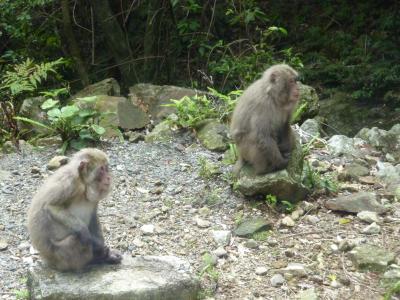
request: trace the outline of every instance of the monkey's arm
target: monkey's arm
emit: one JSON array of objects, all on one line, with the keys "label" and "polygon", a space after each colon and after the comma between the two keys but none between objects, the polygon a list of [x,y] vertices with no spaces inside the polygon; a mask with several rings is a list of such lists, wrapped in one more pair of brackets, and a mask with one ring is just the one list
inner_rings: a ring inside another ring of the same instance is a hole
[{"label": "monkey's arm", "polygon": [[66,231],[68,231],[72,234],[77,234],[79,238],[83,244],[89,244],[91,240],[89,230],[85,223],[71,213],[64,207],[58,205],[52,204],[48,204],[46,207],[48,213],[53,219],[61,224],[65,227]]},{"label": "monkey's arm", "polygon": [[92,239],[93,251],[96,257],[97,256],[102,256],[108,252],[108,248],[104,246],[104,238],[102,233],[101,226],[98,219],[97,213],[93,213],[91,219],[89,226],[89,230],[91,234]]}]

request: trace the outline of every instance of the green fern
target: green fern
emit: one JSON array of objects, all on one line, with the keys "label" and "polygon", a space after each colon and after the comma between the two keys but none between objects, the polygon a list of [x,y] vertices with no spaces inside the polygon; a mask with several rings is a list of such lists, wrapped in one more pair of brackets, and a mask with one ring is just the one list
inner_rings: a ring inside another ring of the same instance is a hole
[{"label": "green fern", "polygon": [[28,58],[23,63],[15,65],[12,70],[6,72],[2,79],[0,85],[0,89],[5,90],[9,90],[10,94],[15,97],[23,93],[35,91],[42,82],[42,81],[46,80],[49,73],[57,74],[56,67],[60,65],[65,63],[63,58],[50,62],[46,62],[38,64],[35,64],[34,61]]}]

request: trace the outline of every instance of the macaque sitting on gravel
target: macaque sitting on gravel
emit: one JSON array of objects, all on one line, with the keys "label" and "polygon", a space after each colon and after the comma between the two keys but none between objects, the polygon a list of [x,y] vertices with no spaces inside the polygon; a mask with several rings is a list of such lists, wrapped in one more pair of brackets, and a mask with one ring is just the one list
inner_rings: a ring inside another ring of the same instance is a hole
[{"label": "macaque sitting on gravel", "polygon": [[62,271],[79,271],[89,264],[104,263],[116,264],[121,262],[122,257],[118,252],[110,250],[105,244],[97,214],[98,202],[106,197],[111,189],[111,177],[106,154],[100,150],[92,148],[86,148],[76,153],[68,164],[59,169],[47,179],[37,192],[32,201],[28,214],[28,229],[33,246],[38,250],[41,257],[50,267]]},{"label": "macaque sitting on gravel", "polygon": [[271,66],[266,70],[261,78],[253,83],[247,88],[239,99],[232,116],[230,129],[231,135],[237,146],[239,154],[238,160],[234,168],[234,172],[237,176],[245,162],[253,166],[256,174],[262,174],[284,169],[288,164],[289,159],[295,140],[290,124],[290,119],[294,108],[300,97],[299,88],[297,82],[298,73],[288,65],[282,64]]}]

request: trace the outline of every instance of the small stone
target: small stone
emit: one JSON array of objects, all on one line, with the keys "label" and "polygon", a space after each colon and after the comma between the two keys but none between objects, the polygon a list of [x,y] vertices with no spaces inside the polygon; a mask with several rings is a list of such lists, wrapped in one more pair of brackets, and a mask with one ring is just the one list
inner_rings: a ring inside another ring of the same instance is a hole
[{"label": "small stone", "polygon": [[338,245],[334,244],[332,244],[331,243],[330,248],[332,252],[337,252],[339,249]]},{"label": "small stone", "polygon": [[199,214],[204,217],[208,216],[209,214],[210,216],[211,210],[207,207],[206,206],[199,209]]},{"label": "small stone", "polygon": [[267,273],[269,269],[265,267],[257,267],[255,271],[256,275],[260,275],[261,276],[267,274]]},{"label": "small stone", "polygon": [[245,246],[246,247],[250,249],[257,249],[259,247],[258,243],[254,240],[252,239],[250,239],[246,241],[245,242],[244,244]]},{"label": "small stone", "polygon": [[267,244],[272,247],[276,246],[278,245],[278,241],[276,239],[269,237],[267,240]]},{"label": "small stone", "polygon": [[289,227],[294,227],[295,225],[295,223],[291,217],[287,216],[286,217],[282,219],[282,225]]},{"label": "small stone", "polygon": [[302,291],[301,291],[297,294],[295,298],[299,300],[318,300],[318,294],[316,293],[314,288],[313,287],[306,290]]},{"label": "small stone", "polygon": [[296,255],[295,251],[294,251],[290,249],[286,249],[284,252],[285,256],[291,258],[295,256]]},{"label": "small stone", "polygon": [[362,233],[367,234],[376,234],[380,233],[381,229],[381,227],[377,224],[375,222],[371,224],[366,227],[362,230]]},{"label": "small stone", "polygon": [[50,160],[47,165],[47,169],[50,170],[55,170],[59,168],[60,166],[64,165],[68,162],[69,158],[65,156],[56,156]]},{"label": "small stone", "polygon": [[31,169],[31,173],[34,174],[40,174],[41,172],[40,168],[36,166],[33,166]]},{"label": "small stone", "polygon": [[280,286],[285,283],[286,280],[285,279],[281,274],[276,274],[271,277],[270,282],[273,287],[276,287]]},{"label": "small stone", "polygon": [[1,224],[0,225],[0,231],[4,231],[5,230],[5,226]]},{"label": "small stone", "polygon": [[8,246],[8,243],[4,240],[0,240],[0,251],[2,251],[7,250]]},{"label": "small stone", "polygon": [[391,269],[387,271],[386,271],[383,276],[386,279],[400,279],[400,269]]},{"label": "small stone", "polygon": [[28,250],[30,247],[30,243],[26,241],[24,242],[22,242],[18,247],[19,250]]},{"label": "small stone", "polygon": [[307,272],[304,265],[299,263],[289,263],[287,267],[283,269],[282,268],[283,273],[287,273],[297,277],[305,277],[307,274]]},{"label": "small stone", "polygon": [[296,221],[297,220],[302,216],[304,215],[304,210],[300,208],[297,209],[291,213],[291,216],[292,220]]},{"label": "small stone", "polygon": [[211,226],[211,223],[209,221],[198,218],[196,218],[196,223],[198,227],[203,228],[207,228]]},{"label": "small stone", "polygon": [[271,228],[272,224],[271,223],[266,221],[266,219],[260,217],[257,217],[253,218],[249,218],[245,220],[236,228],[234,232],[237,236],[246,237],[252,236],[254,233],[267,230]]},{"label": "small stone", "polygon": [[332,282],[331,280],[330,286],[334,288],[339,288],[340,286],[339,282],[335,280],[333,280]]},{"label": "small stone", "polygon": [[155,226],[151,224],[146,224],[144,225],[140,228],[144,236],[145,235],[150,235],[154,234],[155,228]]},{"label": "small stone", "polygon": [[222,230],[216,230],[211,232],[214,240],[217,244],[217,245],[224,246],[228,246],[230,243],[231,237],[232,235],[230,231]]},{"label": "small stone", "polygon": [[317,216],[313,215],[307,215],[305,218],[305,220],[311,224],[317,224],[320,220]]},{"label": "small stone", "polygon": [[227,251],[222,247],[217,248],[215,251],[214,249],[214,253],[217,257],[221,258],[222,257],[226,257],[227,255]]},{"label": "small stone", "polygon": [[350,258],[357,268],[363,270],[368,270],[376,272],[385,271],[388,265],[394,263],[395,259],[395,253],[387,251],[386,249],[382,248],[372,245],[367,244],[363,244],[354,248],[350,253],[349,251]]},{"label": "small stone", "polygon": [[353,241],[346,240],[342,240],[341,242],[340,240],[338,247],[340,251],[346,252],[352,250],[356,245],[357,244]]},{"label": "small stone", "polygon": [[376,212],[368,211],[362,211],[357,214],[357,216],[358,218],[363,221],[369,223],[379,222],[379,218],[377,213]]}]

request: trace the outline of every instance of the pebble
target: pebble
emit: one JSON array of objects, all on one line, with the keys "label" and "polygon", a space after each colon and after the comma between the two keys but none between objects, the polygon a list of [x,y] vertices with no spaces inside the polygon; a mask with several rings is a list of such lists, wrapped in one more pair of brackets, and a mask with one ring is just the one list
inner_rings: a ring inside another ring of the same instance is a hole
[{"label": "pebble", "polygon": [[213,252],[216,256],[220,258],[222,257],[226,257],[228,253],[227,252],[223,247],[220,247],[218,248]]},{"label": "pebble", "polygon": [[211,223],[209,221],[198,218],[196,218],[196,223],[198,227],[203,228],[207,228],[211,226]]},{"label": "pebble", "polygon": [[313,215],[307,215],[305,218],[306,221],[311,224],[317,224],[320,220],[317,216]]},{"label": "pebble", "polygon": [[146,224],[144,225],[140,228],[144,236],[145,235],[153,235],[155,230],[155,226],[151,224]]},{"label": "pebble", "polygon": [[8,246],[8,245],[7,241],[3,240],[0,240],[0,251],[2,251],[7,250]]},{"label": "pebble", "polygon": [[248,239],[250,240],[245,241],[244,246],[250,249],[256,249],[260,246],[258,244],[255,240],[251,239]]},{"label": "pebble", "polygon": [[295,223],[291,217],[287,216],[283,218],[281,222],[282,222],[282,225],[289,227],[294,227],[295,225]]},{"label": "pebble", "polygon": [[357,216],[358,218],[363,221],[371,224],[372,223],[377,222],[375,223],[379,222],[379,218],[377,213],[376,212],[368,211],[362,211],[357,214]]},{"label": "pebble", "polygon": [[261,276],[267,274],[267,273],[269,269],[265,267],[257,267],[255,270],[256,275],[260,275]]},{"label": "pebble", "polygon": [[369,225],[362,230],[362,233],[367,234],[377,234],[381,232],[381,227],[377,224],[374,222],[373,223]]},{"label": "pebble", "polygon": [[285,279],[281,274],[276,274],[271,277],[270,282],[273,287],[276,287],[280,286],[285,283],[286,280]]},{"label": "pebble", "polygon": [[213,238],[217,245],[223,246],[227,246],[230,244],[231,238],[232,235],[230,231],[222,230],[214,230],[216,231],[212,231],[212,234]]}]

